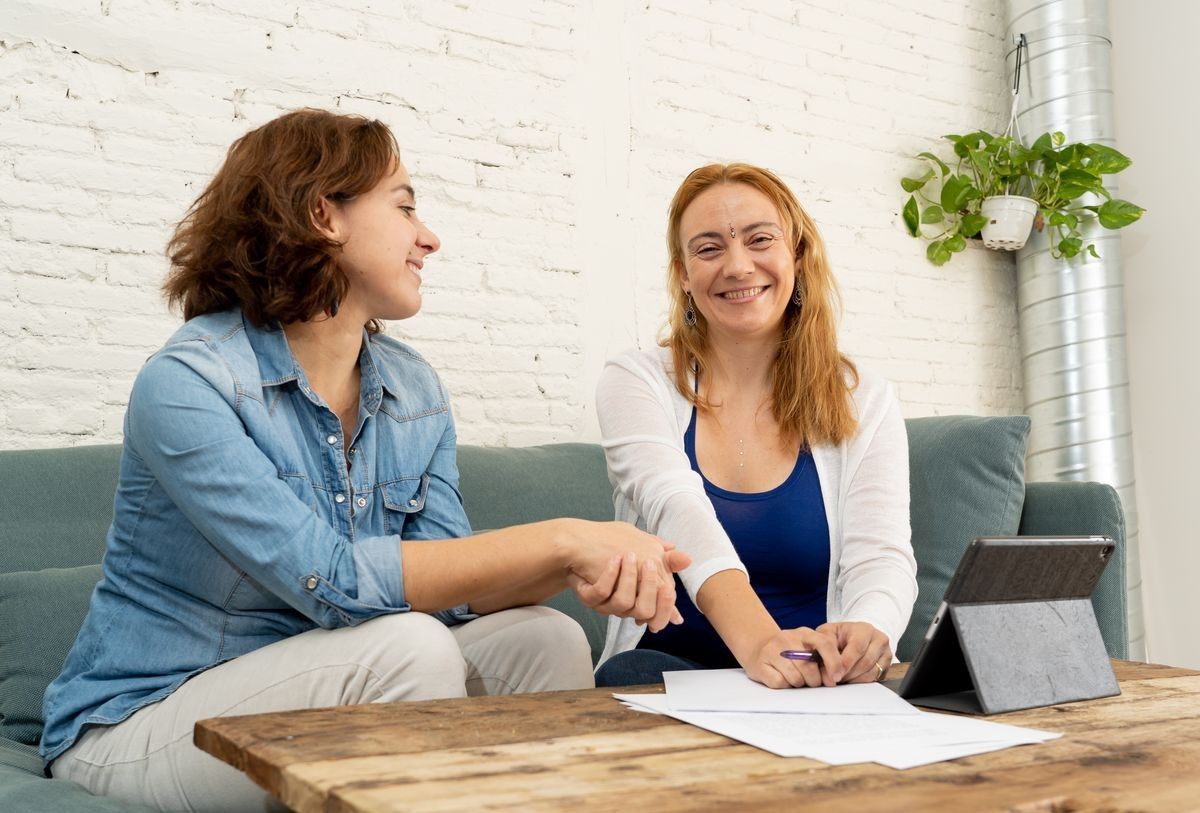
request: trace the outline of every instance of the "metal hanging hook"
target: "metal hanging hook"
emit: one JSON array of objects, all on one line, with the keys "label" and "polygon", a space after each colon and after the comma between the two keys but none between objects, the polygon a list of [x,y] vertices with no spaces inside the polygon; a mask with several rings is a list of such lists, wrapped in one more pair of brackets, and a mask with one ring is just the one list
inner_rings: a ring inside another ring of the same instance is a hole
[{"label": "metal hanging hook", "polygon": [[1013,136],[1018,143],[1023,143],[1023,139],[1017,119],[1017,112],[1020,93],[1020,84],[1021,72],[1028,50],[1028,44],[1025,33],[1017,35],[1017,45],[1015,55],[1015,67],[1012,86],[1009,122],[1004,132],[1004,137]]},{"label": "metal hanging hook", "polygon": [[1020,88],[1020,81],[1023,58],[1028,49],[1028,44],[1025,33],[1018,34],[1018,39],[1015,56],[1015,68],[1013,82],[1013,95],[1019,94]]}]

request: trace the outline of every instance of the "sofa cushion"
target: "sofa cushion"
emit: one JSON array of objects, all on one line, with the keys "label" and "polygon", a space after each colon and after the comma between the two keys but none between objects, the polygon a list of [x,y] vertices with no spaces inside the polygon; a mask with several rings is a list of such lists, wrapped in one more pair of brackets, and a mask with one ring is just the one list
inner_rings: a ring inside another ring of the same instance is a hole
[{"label": "sofa cushion", "polygon": [[911,660],[942,598],[949,581],[967,545],[976,537],[1017,535],[1024,501],[1024,460],[1030,425],[1028,416],[995,417],[941,416],[906,420],[910,451],[912,544],[918,564],[919,595],[909,624],[898,646],[897,656],[904,661]]},{"label": "sofa cushion", "polygon": [[1129,658],[1129,627],[1127,615],[1128,596],[1125,589],[1127,569],[1124,514],[1118,493],[1110,485],[1092,482],[1032,482],[1027,484],[1026,497],[1019,531],[1019,535],[1107,535],[1117,542],[1115,554],[1108,563],[1092,596],[1094,611],[1110,657],[1124,659]]},{"label": "sofa cushion", "polygon": [[[43,776],[43,761],[36,746],[20,743],[0,736],[0,766],[17,769],[38,777]],[[0,805],[0,810],[8,809]]]},{"label": "sofa cushion", "polygon": [[43,724],[42,703],[46,687],[58,675],[85,617],[93,588],[102,576],[99,564],[62,569],[0,573],[0,737],[35,746],[40,738]]},{"label": "sofa cushion", "polygon": [[53,449],[0,451],[0,566],[0,572],[31,571],[47,568],[68,568],[100,562],[106,543],[106,534],[113,515],[114,496],[122,446],[115,444]]},{"label": "sofa cushion", "polygon": [[603,450],[597,444],[559,443],[542,446],[517,448],[462,445],[457,450],[464,507],[473,528],[500,528],[559,517],[574,517],[597,521],[612,521],[614,512]]},{"label": "sofa cushion", "polygon": [[0,811],[16,813],[118,813],[152,813],[149,808],[115,799],[92,795],[75,783],[64,779],[48,779],[19,768],[0,763]]},{"label": "sofa cushion", "polygon": [[[611,493],[603,451],[597,444],[561,443],[526,448],[459,446],[458,457],[464,506],[475,532],[560,517],[574,517],[597,521],[611,521],[614,517]],[[587,635],[595,663],[603,647],[607,618],[583,606],[572,591],[567,590],[548,600],[546,604],[567,614],[579,622]]]}]

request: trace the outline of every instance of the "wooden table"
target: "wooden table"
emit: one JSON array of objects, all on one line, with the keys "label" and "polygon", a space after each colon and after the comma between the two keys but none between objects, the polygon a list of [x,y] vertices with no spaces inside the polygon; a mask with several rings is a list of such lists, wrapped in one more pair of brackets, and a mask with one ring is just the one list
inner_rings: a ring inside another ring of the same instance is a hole
[{"label": "wooden table", "polygon": [[298,811],[617,811],[621,813],[758,809],[867,812],[1001,810],[1016,813],[1200,811],[1200,671],[1115,661],[1121,696],[995,716],[999,721],[1065,733],[1062,739],[901,771],[870,764],[833,767],[804,758],[782,758],[666,717],[625,710],[606,690],[345,707],[204,720],[195,727],[195,744],[249,774],[257,783]]}]

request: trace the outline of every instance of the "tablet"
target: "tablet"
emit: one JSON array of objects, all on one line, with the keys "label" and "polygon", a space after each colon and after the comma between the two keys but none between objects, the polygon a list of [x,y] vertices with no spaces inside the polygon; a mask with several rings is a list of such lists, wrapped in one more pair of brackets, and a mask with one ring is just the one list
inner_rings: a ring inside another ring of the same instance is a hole
[{"label": "tablet", "polygon": [[1110,536],[1070,537],[992,537],[975,539],[966,549],[907,673],[898,685],[899,694],[914,704],[965,712],[992,713],[1117,693],[1117,687],[1089,598],[1116,548]]}]

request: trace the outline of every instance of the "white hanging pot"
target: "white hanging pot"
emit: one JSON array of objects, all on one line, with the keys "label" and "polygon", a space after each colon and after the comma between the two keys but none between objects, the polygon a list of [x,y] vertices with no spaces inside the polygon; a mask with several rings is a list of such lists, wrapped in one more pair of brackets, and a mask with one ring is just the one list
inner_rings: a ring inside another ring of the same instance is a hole
[{"label": "white hanging pot", "polygon": [[986,247],[999,250],[1017,250],[1024,246],[1030,233],[1038,208],[1037,202],[1030,198],[1019,196],[994,196],[983,199],[980,213],[988,219],[982,229],[983,242]]}]

